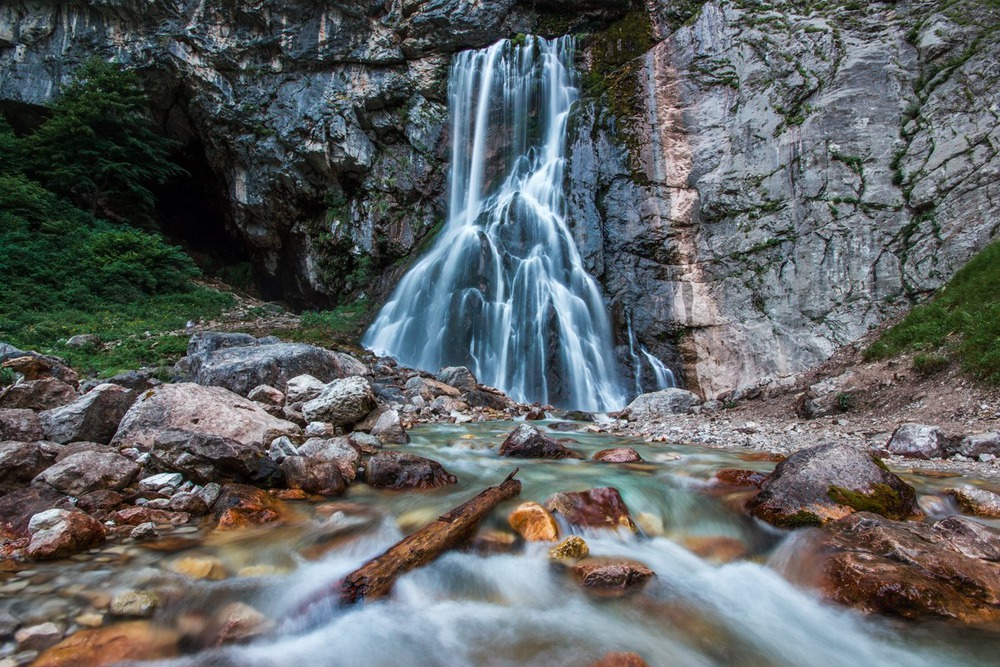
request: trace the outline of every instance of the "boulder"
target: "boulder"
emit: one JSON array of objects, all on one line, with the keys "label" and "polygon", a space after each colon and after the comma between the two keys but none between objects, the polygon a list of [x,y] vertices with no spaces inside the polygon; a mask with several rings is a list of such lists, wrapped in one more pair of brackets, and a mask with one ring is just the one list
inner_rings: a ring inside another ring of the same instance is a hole
[{"label": "boulder", "polygon": [[555,440],[544,435],[534,426],[523,422],[515,428],[507,437],[501,445],[499,452],[500,456],[520,458],[547,458],[552,459],[583,458],[579,453],[564,446]]},{"label": "boulder", "polygon": [[449,415],[453,412],[465,412],[469,410],[469,405],[462,400],[446,396],[439,396],[430,402],[429,409],[436,414]]},{"label": "boulder", "polygon": [[326,385],[321,393],[315,398],[305,403],[301,409],[305,418],[308,422],[321,421],[338,426],[349,425],[361,420],[376,406],[376,398],[368,381],[364,377],[357,376],[333,381]]},{"label": "boulder", "polygon": [[97,518],[103,518],[106,514],[119,508],[124,501],[123,496],[118,492],[107,489],[100,489],[83,495],[77,498],[76,507],[81,510]]},{"label": "boulder", "polygon": [[294,456],[298,455],[298,448],[287,436],[283,436],[274,440],[271,444],[268,450],[268,457],[279,463],[287,456]]},{"label": "boulder", "polygon": [[77,334],[66,340],[65,346],[69,348],[75,348],[79,349],[86,348],[99,348],[102,342],[100,337],[94,334]]},{"label": "boulder", "polygon": [[27,526],[32,538],[25,552],[30,557],[38,560],[63,558],[103,543],[106,538],[104,526],[97,520],[78,510],[58,509],[49,509],[32,516]]},{"label": "boulder", "polygon": [[259,385],[249,392],[248,399],[257,403],[261,404],[268,413],[277,416],[283,415],[283,408],[285,404],[285,395],[276,388],[266,385]]},{"label": "boulder", "polygon": [[129,506],[112,513],[108,518],[118,525],[137,526],[146,523],[152,523],[157,526],[175,526],[187,524],[191,517],[185,513],[152,508],[144,506]]},{"label": "boulder", "polygon": [[471,371],[467,367],[461,366],[456,367],[446,367],[441,369],[436,376],[436,381],[455,388],[462,392],[467,392],[476,390],[479,383]]},{"label": "boulder", "polygon": [[350,443],[360,454],[375,454],[382,447],[382,443],[377,437],[370,434],[357,431],[353,431],[348,437]]},{"label": "boulder", "polygon": [[1,408],[0,413],[0,441],[12,440],[25,442],[43,440],[45,436],[41,421],[36,413],[29,409],[17,409]]},{"label": "boulder", "polygon": [[91,451],[79,452],[67,457],[43,471],[34,480],[33,485],[45,484],[61,492],[71,496],[78,496],[101,489],[122,490],[135,479],[141,470],[141,466],[133,461],[115,452]]},{"label": "boulder", "polygon": [[291,456],[284,459],[281,464],[281,469],[284,474],[287,486],[292,489],[301,489],[307,493],[334,496],[342,495],[347,490],[347,482],[336,462],[332,461],[300,456]]},{"label": "boulder", "polygon": [[219,350],[237,347],[255,346],[259,344],[259,340],[250,334],[234,332],[224,332],[202,331],[194,334],[189,340],[187,351],[187,356],[193,356],[198,354],[215,352]]},{"label": "boulder", "polygon": [[390,409],[383,412],[375,423],[371,430],[371,435],[377,437],[382,444],[405,444],[409,442],[410,438],[403,426],[398,411]]},{"label": "boulder", "polygon": [[20,356],[13,356],[5,358],[0,365],[21,375],[24,381],[31,381],[46,377],[53,377],[74,387],[79,385],[77,373],[65,365],[61,359],[42,355],[35,352],[27,352]]},{"label": "boulder", "polygon": [[35,515],[50,509],[73,509],[69,499],[63,495],[49,488],[26,488],[14,491],[0,498],[0,540],[7,539],[15,540],[29,537],[29,521]]},{"label": "boulder", "polygon": [[39,411],[60,407],[69,404],[79,396],[75,388],[69,384],[52,377],[45,377],[31,381],[25,381],[11,386],[8,391],[0,396],[0,408],[12,408],[29,409]]},{"label": "boulder", "polygon": [[321,461],[334,463],[348,482],[355,480],[360,462],[360,454],[347,437],[340,436],[333,438],[311,438],[297,448],[297,455]]},{"label": "boulder", "polygon": [[184,483],[184,478],[182,474],[175,472],[167,472],[151,475],[140,479],[137,485],[139,493],[161,493],[169,495],[174,493],[180,485]]},{"label": "boulder", "polygon": [[747,508],[753,516],[780,527],[817,526],[843,517],[855,511],[872,511],[891,518],[901,519],[918,512],[914,489],[886,468],[883,463],[866,452],[845,444],[829,443],[796,452],[778,465],[761,487],[761,491],[747,502]]},{"label": "boulder", "polygon": [[546,415],[544,410],[538,406],[532,406],[528,411],[525,416],[525,421],[535,421],[542,420],[546,419]]},{"label": "boulder", "polygon": [[593,460],[608,463],[636,463],[644,461],[633,447],[619,447],[617,448],[607,449],[599,451],[592,456]]},{"label": "boulder", "polygon": [[221,493],[212,508],[217,530],[231,530],[279,522],[285,517],[282,504],[260,489],[242,484],[227,484],[222,487]]},{"label": "boulder", "polygon": [[163,383],[153,376],[154,371],[150,370],[133,370],[118,374],[106,380],[107,383],[114,384],[133,390],[137,392],[141,392]]},{"label": "boulder", "polygon": [[990,455],[1000,457],[1000,432],[995,431],[990,432],[968,435],[961,440],[957,451],[964,456],[975,459],[977,459],[982,455]]},{"label": "boulder", "polygon": [[254,442],[249,444],[224,436],[180,429],[170,429],[156,432],[149,448],[150,464],[156,468],[179,473],[198,484],[216,481],[265,482],[273,478],[277,470],[276,464],[261,444]]},{"label": "boulder", "polygon": [[178,656],[179,634],[159,624],[154,625],[146,621],[134,621],[93,629],[81,630],[45,651],[32,663],[34,667],[108,667],[122,663],[164,659]]},{"label": "boulder", "polygon": [[548,555],[551,560],[560,561],[574,561],[584,558],[589,555],[589,547],[582,537],[574,535],[567,538],[549,550]]},{"label": "boulder", "polygon": [[19,488],[26,486],[40,473],[54,463],[58,447],[44,442],[29,442],[5,441],[0,443],[0,496]]},{"label": "boulder", "polygon": [[186,491],[177,493],[171,496],[167,506],[170,511],[188,514],[194,516],[201,516],[207,514],[210,509],[209,505],[201,494],[190,491]]},{"label": "boulder", "polygon": [[378,488],[400,489],[411,488],[428,489],[457,483],[457,478],[446,471],[440,463],[420,456],[398,452],[379,452],[369,460],[366,473],[366,480],[369,485]]},{"label": "boulder", "polygon": [[326,386],[326,383],[310,375],[305,374],[297,376],[289,380],[287,384],[285,396],[287,405],[300,405],[319,396]]},{"label": "boulder", "polygon": [[150,617],[160,604],[159,598],[154,592],[129,590],[115,594],[110,603],[110,613],[115,616],[143,618]]},{"label": "boulder", "polygon": [[[976,531],[987,534],[978,550],[995,552],[1000,540],[1000,532],[983,526],[968,528],[969,521],[952,518],[929,525],[920,523],[891,521],[873,513],[859,512],[825,525],[823,532],[824,551],[822,589],[827,596],[839,602],[865,611],[922,620],[940,618],[971,622],[995,621],[1000,619],[1000,569],[996,562],[975,555]],[[955,541],[964,540],[965,551],[956,547]]]},{"label": "boulder", "polygon": [[453,398],[460,398],[462,394],[460,390],[454,387],[438,381],[432,380],[418,376],[415,376],[406,381],[404,394],[409,398],[419,396],[429,403],[434,399],[440,396],[445,396]]},{"label": "boulder", "polygon": [[688,413],[702,402],[698,395],[686,390],[675,388],[663,390],[640,395],[629,404],[621,413],[630,421],[651,421],[662,420],[673,415]]},{"label": "boulder", "polygon": [[640,562],[623,558],[601,558],[587,557],[574,564],[571,569],[574,579],[588,592],[605,596],[618,597],[640,589],[655,573]]},{"label": "boulder", "polygon": [[887,444],[887,448],[890,453],[912,458],[927,459],[944,457],[952,446],[950,440],[939,427],[912,423],[904,423],[897,427]]},{"label": "boulder", "polygon": [[20,628],[13,636],[20,651],[32,651],[43,650],[55,644],[62,639],[64,632],[62,627],[52,622],[47,622]]},{"label": "boulder", "polygon": [[554,518],[544,507],[534,502],[527,502],[521,504],[508,515],[508,523],[525,541],[556,541],[559,536],[559,530]]},{"label": "boulder", "polygon": [[969,485],[965,485],[958,488],[950,490],[949,493],[955,500],[964,512],[978,516],[992,518],[1000,518],[1000,495],[988,490]]},{"label": "boulder", "polygon": [[505,394],[497,389],[483,386],[475,390],[466,392],[464,399],[472,408],[483,408],[498,411],[503,411],[510,410],[516,407],[516,403]]},{"label": "boulder", "polygon": [[274,439],[283,435],[297,436],[301,429],[294,424],[271,416],[257,404],[220,387],[207,387],[190,383],[161,385],[143,393],[125,415],[111,444],[119,448],[134,447],[142,451],[150,451],[157,434],[167,430],[175,429],[232,439],[260,451],[265,451]]},{"label": "boulder", "polygon": [[262,344],[258,341],[252,345],[241,345],[205,350],[203,345],[196,346],[203,351],[187,355],[182,364],[193,381],[202,385],[223,387],[244,396],[259,385],[266,385],[283,391],[291,378],[306,374],[325,382],[354,375],[365,375],[368,369],[359,361],[348,355],[301,343],[274,343]]},{"label": "boulder", "polygon": [[551,512],[560,514],[572,525],[580,528],[603,529],[614,529],[625,528],[632,532],[637,532],[637,528],[618,490],[611,487],[603,487],[585,491],[556,493],[547,500],[545,506]]},{"label": "boulder", "polygon": [[106,444],[83,441],[70,443],[66,445],[58,445],[53,443],[57,453],[54,461],[59,462],[68,457],[81,452],[92,451],[104,452],[115,451]]},{"label": "boulder", "polygon": [[855,373],[849,370],[838,376],[829,378],[812,385],[804,392],[798,396],[795,402],[796,413],[801,417],[807,419],[814,419],[826,416],[841,414],[850,410],[856,400],[850,388]]},{"label": "boulder", "polygon": [[77,441],[87,441],[103,443],[110,442],[124,416],[136,399],[136,392],[118,385],[106,383],[98,386],[83,396],[64,406],[41,412],[40,417],[46,438],[54,442],[65,443]]}]

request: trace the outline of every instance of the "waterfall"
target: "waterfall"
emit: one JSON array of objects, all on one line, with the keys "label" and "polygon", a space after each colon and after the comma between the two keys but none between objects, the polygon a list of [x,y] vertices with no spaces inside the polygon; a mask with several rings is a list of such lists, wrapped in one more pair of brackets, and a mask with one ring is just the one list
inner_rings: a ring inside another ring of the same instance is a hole
[{"label": "waterfall", "polygon": [[483,383],[498,387],[520,401],[538,401],[568,408],[597,411],[622,408],[626,397],[619,378],[608,315],[598,284],[585,270],[566,221],[563,189],[567,120],[579,93],[574,84],[574,43],[571,37],[549,40],[528,36],[521,44],[506,39],[486,49],[459,53],[453,61],[449,85],[452,143],[448,220],[431,250],[407,273],[366,334],[362,344],[376,352],[396,357],[401,363],[431,371],[450,365],[467,365]]},{"label": "waterfall", "polygon": [[[626,313],[625,317],[627,326],[629,352],[633,373],[634,389],[635,395],[640,395],[648,391],[655,390],[657,391],[678,386],[674,374],[661,360],[649,352],[647,348],[636,340],[633,329],[630,315]],[[653,374],[655,385],[652,389],[646,389],[642,380],[643,358]]]}]

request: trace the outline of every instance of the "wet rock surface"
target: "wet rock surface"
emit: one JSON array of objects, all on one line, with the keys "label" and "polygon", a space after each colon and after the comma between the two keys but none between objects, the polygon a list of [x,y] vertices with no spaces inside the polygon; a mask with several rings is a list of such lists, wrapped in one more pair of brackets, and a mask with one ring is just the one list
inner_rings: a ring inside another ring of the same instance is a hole
[{"label": "wet rock surface", "polygon": [[579,528],[608,529],[616,530],[622,528],[635,532],[637,528],[618,490],[610,487],[603,487],[585,491],[556,493],[545,502],[546,509],[561,516],[571,525]]},{"label": "wet rock surface", "polygon": [[574,564],[571,569],[574,579],[587,591],[595,594],[618,597],[641,588],[655,573],[643,564],[629,559],[617,558],[601,558],[587,557]]},{"label": "wet rock surface", "polygon": [[543,434],[535,427],[529,424],[521,424],[515,430],[511,432],[500,446],[499,455],[517,458],[546,458],[553,459],[582,458],[580,454],[570,449],[553,439]]},{"label": "wet rock surface", "polygon": [[786,527],[797,527],[822,524],[845,516],[855,511],[873,511],[899,520],[917,512],[914,490],[870,455],[847,445],[831,443],[797,452],[777,465],[773,473],[762,483],[760,492],[748,501],[747,508],[753,515],[775,525]]},{"label": "wet rock surface", "polygon": [[413,488],[422,489],[433,488],[456,483],[456,477],[448,472],[440,463],[420,456],[398,452],[381,452],[369,458],[365,479],[368,484],[377,488],[400,489]]}]

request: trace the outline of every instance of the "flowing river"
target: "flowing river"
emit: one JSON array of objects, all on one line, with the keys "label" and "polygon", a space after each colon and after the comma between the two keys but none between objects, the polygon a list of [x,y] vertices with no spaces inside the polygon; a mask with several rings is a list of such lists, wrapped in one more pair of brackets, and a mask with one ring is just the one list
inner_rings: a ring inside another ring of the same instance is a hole
[{"label": "flowing river", "polygon": [[[705,492],[715,471],[726,466],[767,470],[774,466],[739,452],[645,443],[586,432],[559,433],[586,456],[612,446],[633,445],[647,463],[616,465],[591,461],[500,459],[495,450],[514,423],[495,423],[414,427],[411,444],[401,449],[439,460],[460,482],[437,491],[379,491],[358,483],[343,497],[318,504],[291,502],[298,515],[285,526],[229,533],[196,532],[188,526],[153,547],[119,544],[55,564],[32,564],[30,570],[0,574],[0,591],[16,613],[73,617],[72,603],[98,591],[153,588],[169,592],[153,620],[171,628],[197,627],[234,600],[250,604],[275,623],[275,628],[247,645],[216,649],[189,638],[188,656],[168,664],[253,666],[540,665],[587,665],[609,651],[637,651],[652,665],[995,665],[1000,636],[994,632],[936,624],[906,623],[862,614],[826,603],[800,582],[809,579],[809,532],[787,533],[770,529],[730,508],[735,498]],[[643,562],[657,574],[641,592],[622,599],[595,598],[585,593],[547,557],[548,543],[530,543],[510,553],[455,551],[399,579],[389,600],[341,609],[326,595],[340,578],[402,537],[506,476],[516,465],[524,487],[519,498],[498,508],[480,528],[480,535],[509,530],[505,515],[521,501],[543,501],[556,491],[616,486],[642,530],[640,535],[584,533],[593,555],[623,556]],[[180,559],[214,557],[233,575],[221,581],[194,581],[170,571]],[[911,474],[906,479],[926,495],[943,481]]]}]

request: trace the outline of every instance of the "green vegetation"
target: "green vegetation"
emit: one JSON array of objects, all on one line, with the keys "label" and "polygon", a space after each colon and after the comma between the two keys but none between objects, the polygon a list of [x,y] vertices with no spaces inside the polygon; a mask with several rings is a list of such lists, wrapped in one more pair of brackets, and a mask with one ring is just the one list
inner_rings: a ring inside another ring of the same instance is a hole
[{"label": "green vegetation", "polygon": [[857,511],[873,512],[894,520],[902,520],[908,516],[915,494],[912,488],[907,487],[908,491],[900,492],[885,484],[875,484],[870,492],[864,493],[837,486],[829,486],[828,496],[836,503],[850,507]]},{"label": "green vegetation", "polygon": [[14,371],[9,368],[3,367],[5,368],[0,368],[0,387],[5,387],[10,385],[14,383],[16,378]]},{"label": "green vegetation", "polygon": [[855,397],[852,393],[846,392],[841,392],[837,394],[836,399],[837,405],[840,410],[844,412],[848,412],[855,407]]},{"label": "green vegetation", "polygon": [[865,353],[866,360],[882,359],[912,351],[921,352],[924,356],[919,364],[923,372],[936,367],[939,371],[944,365],[939,358],[960,360],[964,368],[975,376],[995,385],[1000,384],[1000,292],[995,288],[1000,282],[1000,241],[994,241],[968,263],[927,303],[917,306],[900,322],[885,332]]},{"label": "green vegetation", "polygon": [[321,311],[308,311],[301,314],[299,327],[274,333],[290,340],[328,346],[332,344],[358,340],[368,321],[370,304],[364,297],[331,310]]},{"label": "green vegetation", "polygon": [[[145,122],[145,101],[134,74],[105,63],[88,63],[54,106],[50,118],[33,134],[18,137],[0,117],[0,285],[0,339],[21,347],[60,355],[86,373],[109,375],[130,368],[172,362],[183,353],[186,336],[156,337],[159,332],[183,329],[186,321],[215,316],[232,303],[230,296],[193,284],[200,272],[188,256],[155,233],[124,224],[125,220],[147,225],[154,203],[149,186],[179,170],[165,160],[168,143],[151,132]],[[70,350],[63,345],[66,338],[79,333],[97,334],[106,344],[103,350]],[[96,216],[97,211],[114,219],[114,223]]]}]

